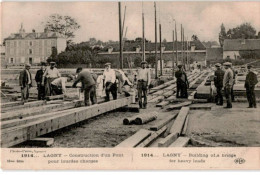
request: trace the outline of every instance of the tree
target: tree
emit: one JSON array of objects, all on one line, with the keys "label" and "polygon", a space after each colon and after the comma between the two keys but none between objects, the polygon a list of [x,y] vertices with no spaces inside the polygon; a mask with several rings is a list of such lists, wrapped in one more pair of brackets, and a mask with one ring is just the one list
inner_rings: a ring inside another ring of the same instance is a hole
[{"label": "tree", "polygon": [[243,39],[241,38],[250,39],[254,39],[256,34],[256,31],[254,27],[249,23],[244,23],[232,29],[230,29],[227,31],[227,35],[229,39]]},{"label": "tree", "polygon": [[219,34],[219,42],[221,47],[223,47],[224,41],[227,37],[227,35],[225,27],[223,23],[222,22],[220,29],[221,27],[221,30]]},{"label": "tree", "polygon": [[151,65],[153,68],[155,65],[155,61],[156,63],[155,56],[148,56],[146,59],[147,63]]},{"label": "tree", "polygon": [[75,19],[69,16],[62,16],[58,14],[51,14],[47,20],[44,25],[48,30],[48,31],[57,32],[65,36],[68,42],[70,42],[72,38],[76,37],[75,36],[74,33],[78,28],[79,30],[80,26]]},{"label": "tree", "polygon": [[164,38],[162,42],[165,43],[167,43],[167,40]]},{"label": "tree", "polygon": [[194,41],[199,40],[198,36],[196,35],[192,35],[191,39]]}]

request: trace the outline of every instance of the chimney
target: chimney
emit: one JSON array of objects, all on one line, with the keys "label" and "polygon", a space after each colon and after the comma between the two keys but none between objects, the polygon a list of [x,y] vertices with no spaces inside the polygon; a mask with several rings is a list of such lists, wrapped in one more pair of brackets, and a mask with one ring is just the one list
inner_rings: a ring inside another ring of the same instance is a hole
[{"label": "chimney", "polygon": [[192,44],[191,47],[191,52],[194,52],[196,47],[195,44]]},{"label": "chimney", "polygon": [[136,48],[136,53],[139,53],[141,49],[140,45],[139,44]]},{"label": "chimney", "polygon": [[113,47],[110,46],[108,49],[108,53],[110,53],[111,54],[113,50]]}]

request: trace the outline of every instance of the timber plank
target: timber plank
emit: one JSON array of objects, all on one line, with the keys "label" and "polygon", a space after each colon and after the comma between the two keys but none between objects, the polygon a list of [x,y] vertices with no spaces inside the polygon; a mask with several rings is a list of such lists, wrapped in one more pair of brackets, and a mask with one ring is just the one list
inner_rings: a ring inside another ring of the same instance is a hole
[{"label": "timber plank", "polygon": [[185,102],[184,102],[172,105],[168,105],[167,108],[169,110],[177,109],[181,109],[182,107],[187,106],[193,103],[191,101],[187,101]]},{"label": "timber plank", "polygon": [[35,138],[33,139],[28,141],[28,145],[35,146],[45,147],[49,147],[53,145],[54,143],[54,138],[47,138],[37,137],[39,138]]},{"label": "timber plank", "polygon": [[115,147],[135,147],[151,135],[151,131],[143,129],[141,129],[138,131],[133,135],[122,142]]},{"label": "timber plank", "polygon": [[170,134],[159,142],[158,145],[158,147],[167,147],[177,139],[179,134],[177,133],[172,133]]},{"label": "timber plank", "polygon": [[177,140],[172,143],[169,147],[183,147],[187,146],[190,139],[191,138],[185,137],[179,137]]},{"label": "timber plank", "polygon": [[151,136],[150,136],[145,140],[136,147],[146,147],[152,144],[152,142],[165,132],[167,128],[165,125],[164,127],[159,130],[152,133]]},{"label": "timber plank", "polygon": [[189,121],[189,117],[191,116],[187,115],[184,126],[183,131],[182,129],[181,135],[186,135]]},{"label": "timber plank", "polygon": [[10,107],[5,108],[1,110],[2,114],[4,112],[18,110],[16,109],[21,109],[40,106],[46,105],[46,101],[34,101],[32,102],[24,103],[24,105],[22,105]]},{"label": "timber plank", "polygon": [[176,133],[180,134],[182,130],[183,126],[189,111],[189,107],[182,107],[174,123],[171,128],[170,133]]},{"label": "timber plank", "polygon": [[122,105],[119,107],[129,105],[131,102],[131,97],[126,97],[126,98],[115,100],[108,102],[100,104],[92,105],[93,106],[83,107],[77,108],[77,110],[74,109],[73,108],[71,112],[69,111],[58,116],[54,116],[46,119],[43,119],[39,121],[31,122],[27,124],[16,127],[9,128],[5,129],[2,130],[1,137],[2,138],[1,142],[1,146],[4,147],[9,147],[25,141],[56,130],[65,127],[79,122],[96,116],[102,113],[108,112],[109,110],[108,106],[116,106],[113,104],[117,103]]},{"label": "timber plank", "polygon": [[1,103],[1,109],[5,108],[10,107],[21,105],[24,104],[20,101],[16,102],[13,102]]},{"label": "timber plank", "polygon": [[177,114],[175,114],[175,115],[167,117],[168,118],[165,118],[154,125],[150,127],[150,130],[155,131],[157,131],[166,125],[171,121],[176,118]]}]

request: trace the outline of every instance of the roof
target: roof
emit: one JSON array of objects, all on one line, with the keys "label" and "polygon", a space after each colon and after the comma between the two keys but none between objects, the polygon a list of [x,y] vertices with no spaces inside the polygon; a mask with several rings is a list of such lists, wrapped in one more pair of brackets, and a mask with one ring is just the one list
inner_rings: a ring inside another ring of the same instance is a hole
[{"label": "roof", "polygon": [[65,38],[65,36],[59,33],[55,32],[43,32],[39,33],[34,32],[30,33],[15,33],[10,35],[9,37],[5,38],[5,40],[9,40],[22,39],[39,39],[56,38]]},{"label": "roof", "polygon": [[260,39],[228,39],[224,40],[223,50],[226,51],[233,51],[250,50],[260,50]]},{"label": "roof", "polygon": [[[129,43],[125,42],[124,45],[123,51],[129,51],[127,52],[136,51],[136,48],[140,47],[142,51],[142,43],[140,42],[135,42]],[[103,49],[101,49],[101,52],[106,52],[109,50],[107,49],[111,47],[113,48],[113,52],[119,52],[120,48],[119,47],[119,43],[112,43],[114,44],[109,44],[105,45]],[[191,41],[190,45],[196,45],[195,50],[206,50],[206,48],[200,41],[196,40],[197,41]],[[162,47],[165,47],[165,51],[172,51],[173,49],[173,42],[163,42],[162,45]],[[146,43],[145,44],[145,50],[148,51],[154,51],[155,49],[155,43],[148,42]],[[178,41],[177,45],[178,50],[181,50],[181,42]],[[161,44],[157,43],[157,49],[159,52],[160,45]],[[175,42],[174,45],[174,51],[176,47],[176,46]],[[185,44],[185,49],[186,47],[186,42]],[[190,50],[190,47],[189,48]]]}]

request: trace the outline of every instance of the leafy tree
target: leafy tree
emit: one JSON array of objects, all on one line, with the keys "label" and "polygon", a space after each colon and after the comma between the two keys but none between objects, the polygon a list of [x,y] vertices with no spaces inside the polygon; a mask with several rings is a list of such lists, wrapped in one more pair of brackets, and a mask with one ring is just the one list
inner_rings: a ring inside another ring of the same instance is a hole
[{"label": "leafy tree", "polygon": [[221,27],[221,30],[219,34],[219,42],[221,47],[223,47],[224,42],[224,38],[225,40],[227,37],[227,35],[225,27],[223,23],[222,22],[220,29]]},{"label": "leafy tree", "polygon": [[196,35],[192,35],[191,39],[194,41],[199,40],[198,36]]},{"label": "leafy tree", "polygon": [[227,35],[229,39],[239,39],[243,38],[247,39],[251,39],[255,38],[256,32],[255,28],[249,23],[244,23],[232,29],[230,29],[227,31]]},{"label": "leafy tree", "polygon": [[79,30],[80,26],[75,19],[69,16],[64,16],[57,14],[54,14],[50,15],[46,22],[44,24],[45,28],[49,29],[48,30],[53,32],[57,32],[64,35],[66,38],[68,42],[68,43],[72,41],[70,40],[75,37],[74,33],[78,28]]}]

